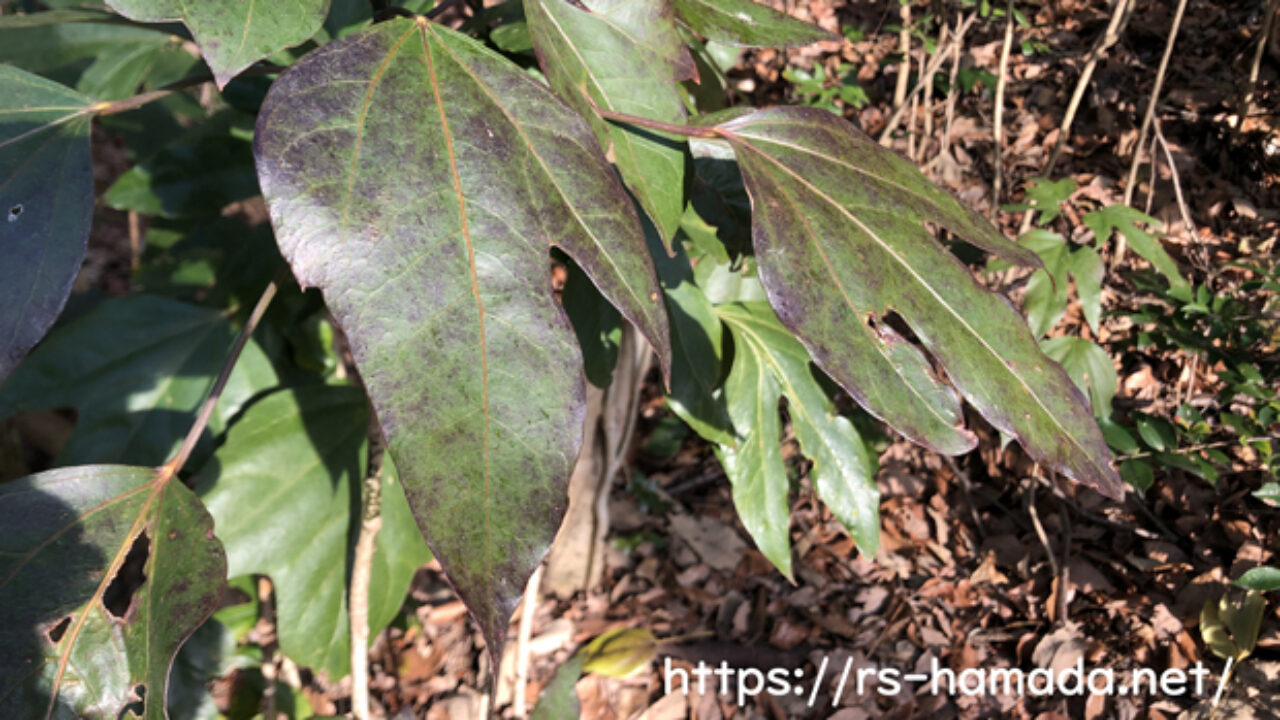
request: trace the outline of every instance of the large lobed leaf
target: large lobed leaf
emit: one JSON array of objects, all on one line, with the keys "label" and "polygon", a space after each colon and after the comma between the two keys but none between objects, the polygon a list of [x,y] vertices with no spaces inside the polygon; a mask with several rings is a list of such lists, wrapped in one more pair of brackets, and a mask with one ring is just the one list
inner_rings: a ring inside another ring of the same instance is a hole
[{"label": "large lobed leaf", "polygon": [[741,114],[716,126],[716,132],[734,147],[755,211],[753,237],[760,278],[779,317],[809,349],[815,362],[868,409],[911,438],[947,452],[961,452],[972,446],[973,437],[959,426],[958,406],[946,400],[946,387],[933,376],[926,357],[891,330],[885,315],[897,312],[942,367],[958,389],[994,426],[1016,437],[1032,457],[1067,476],[1117,498],[1123,491],[1106,445],[1084,399],[1062,368],[1042,354],[1023,319],[1006,299],[983,288],[964,265],[933,238],[925,223],[934,223],[976,245],[1025,264],[1039,264],[1035,254],[1002,238],[986,221],[931,184],[912,165],[829,113],[810,108],[780,108]]},{"label": "large lobed leaf", "polygon": [[93,181],[90,157],[90,108],[93,101],[57,84],[6,65],[0,65],[0,248],[4,249],[5,262],[0,263],[0,384],[47,331],[64,306],[84,255],[93,209]]},{"label": "large lobed leaf", "polygon": [[548,283],[547,247],[560,245],[657,350],[664,368],[670,368],[666,315],[634,210],[584,120],[535,79],[471,39],[428,22],[396,19],[311,52],[273,85],[259,117],[255,151],[260,178],[281,249],[301,284],[318,287],[348,338],[423,534],[486,634],[492,652],[499,652],[510,614],[531,571],[547,550],[564,511],[567,478],[580,447],[584,406],[580,350]]},{"label": "large lobed leaf", "polygon": [[329,0],[293,0],[289,2],[274,2],[270,0],[203,0],[196,2],[181,0],[106,0],[110,7],[126,17],[139,22],[181,21],[190,29],[220,88],[225,86],[233,77],[257,61],[288,47],[296,46],[310,39],[321,27],[328,10]]},{"label": "large lobed leaf", "polygon": [[[357,388],[318,385],[274,393],[253,404],[228,432],[227,441],[195,478],[194,485],[214,519],[228,557],[228,575],[267,574],[275,585],[279,646],[290,658],[335,680],[349,674],[350,643],[347,602],[355,539],[351,529],[359,525],[360,494],[367,450],[367,399]],[[393,619],[403,600],[415,569],[430,559],[391,465],[383,469],[382,521],[372,565],[368,622],[372,638]]]},{"label": "large lobed leaf", "polygon": [[591,106],[677,123],[683,122],[686,114],[677,83],[695,74],[692,58],[677,31],[673,13],[666,0],[588,0],[578,3],[567,0],[527,0],[524,4],[532,41],[546,76],[558,93],[590,120],[602,145],[610,149],[618,170],[655,225],[665,245],[670,242],[683,214],[687,145],[681,140],[602,122]]},{"label": "large lobed leaf", "polygon": [[[216,609],[227,569],[222,547],[213,537],[211,518],[195,496],[164,469],[100,465],[53,470],[0,485],[0,607],[0,716],[7,718],[41,718],[109,720],[137,715],[148,720],[164,720],[169,669],[180,644]],[[124,576],[139,583],[130,596],[125,591]]]}]

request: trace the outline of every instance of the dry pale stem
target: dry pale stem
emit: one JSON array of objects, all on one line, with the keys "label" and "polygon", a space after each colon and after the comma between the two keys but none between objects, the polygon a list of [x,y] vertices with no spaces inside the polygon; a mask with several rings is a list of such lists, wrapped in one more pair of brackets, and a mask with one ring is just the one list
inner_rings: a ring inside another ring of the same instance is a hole
[{"label": "dry pale stem", "polygon": [[991,216],[995,217],[999,210],[1003,179],[1003,118],[1005,90],[1007,86],[1008,64],[1013,38],[1014,15],[1013,10],[1013,0],[1007,0],[1005,30],[999,62],[997,84],[995,89],[993,130],[994,142],[994,152],[993,163],[994,175],[992,187]]}]

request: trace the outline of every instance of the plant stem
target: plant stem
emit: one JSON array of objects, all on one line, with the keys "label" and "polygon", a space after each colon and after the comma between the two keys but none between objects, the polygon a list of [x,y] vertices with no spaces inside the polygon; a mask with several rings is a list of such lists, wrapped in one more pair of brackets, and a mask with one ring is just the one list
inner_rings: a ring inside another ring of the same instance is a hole
[{"label": "plant stem", "polygon": [[992,188],[991,217],[995,217],[1000,208],[1000,201],[1003,182],[1003,154],[1002,150],[1003,134],[1004,97],[1007,84],[1008,65],[1013,37],[1014,14],[1013,9],[1013,0],[1006,0],[1006,21],[1002,47],[999,60],[997,85],[995,89],[993,126],[994,146],[993,168],[994,174]]},{"label": "plant stem", "polygon": [[909,0],[900,0],[900,6],[899,11],[901,24],[899,32],[899,52],[902,56],[897,71],[894,99],[894,105],[895,109],[902,107],[906,104],[910,67],[910,41],[911,5]]},{"label": "plant stem", "polygon": [[720,137],[721,133],[716,128],[681,125],[656,120],[600,108],[596,106],[595,111],[601,118],[614,121],[669,133],[685,137],[710,138]]},{"label": "plant stem", "polygon": [[[92,114],[100,116],[130,111],[141,107],[178,91],[195,87],[214,81],[212,75],[198,75],[176,81],[161,88],[118,100],[100,102],[90,106],[89,110]],[[262,63],[243,72],[239,76],[255,76],[281,72],[285,68],[271,63]]]},{"label": "plant stem", "polygon": [[[1188,0],[1179,0],[1172,23],[1169,35],[1155,79],[1154,85],[1144,113],[1138,140],[1134,147],[1134,153],[1130,166],[1124,193],[1123,205],[1130,205],[1136,188],[1137,171],[1141,163],[1142,148],[1145,144],[1159,99],[1171,55],[1176,41]],[[1123,235],[1118,241],[1115,255],[1113,259],[1113,267],[1124,257],[1125,241]]]},{"label": "plant stem", "polygon": [[1258,42],[1252,62],[1246,89],[1241,98],[1237,112],[1238,116],[1233,130],[1238,134],[1243,128],[1244,120],[1248,115],[1259,75],[1261,63],[1266,51],[1267,42],[1272,30],[1277,13],[1280,9],[1280,0],[1268,0],[1262,27],[1258,37]]},{"label": "plant stem", "polygon": [[236,340],[195,421],[177,452],[161,469],[160,477],[168,478],[175,476],[189,458],[208,423],[239,357],[270,303],[287,274],[287,267],[281,267],[262,294]]},{"label": "plant stem", "polygon": [[[924,85],[947,59],[948,51],[939,51],[932,58],[915,86],[909,93],[917,93],[923,90]],[[909,108],[905,103],[896,109],[887,122],[878,139],[881,146],[887,146],[891,144],[891,135]],[[952,36],[947,50],[954,50],[957,56],[956,62],[958,63],[958,56],[966,32],[977,16],[972,14],[960,22],[959,26]],[[948,100],[954,95],[954,88]]]},{"label": "plant stem", "polygon": [[352,679],[352,712],[357,720],[369,720],[370,712],[368,673],[369,623],[369,593],[376,539],[382,525],[381,508],[381,492],[384,445],[379,425],[371,408],[369,424],[369,465],[362,492],[361,524],[356,545],[348,603],[350,626],[350,655]]}]

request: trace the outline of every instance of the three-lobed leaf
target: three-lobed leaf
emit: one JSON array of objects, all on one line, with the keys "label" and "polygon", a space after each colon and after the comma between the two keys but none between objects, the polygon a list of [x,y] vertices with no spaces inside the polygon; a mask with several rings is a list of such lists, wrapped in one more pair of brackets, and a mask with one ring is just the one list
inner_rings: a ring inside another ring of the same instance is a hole
[{"label": "three-lobed leaf", "polygon": [[181,21],[190,29],[220,88],[255,62],[286,48],[304,43],[320,30],[328,10],[329,0],[296,0],[287,3],[264,0],[203,0],[196,2],[181,0],[105,0],[112,9],[130,19],[141,22]]},{"label": "three-lobed leaf", "polygon": [[0,384],[48,330],[64,306],[84,256],[93,210],[93,179],[90,156],[90,99],[57,84],[6,65],[0,65],[0,248],[4,248],[5,260],[0,266]]},{"label": "three-lobed leaf", "polygon": [[[273,393],[252,405],[227,433],[226,442],[194,479],[194,485],[216,523],[216,530],[226,549],[229,575],[266,574],[275,585],[276,614],[280,647],[292,660],[336,679],[349,674],[350,642],[347,618],[347,597],[355,543],[349,529],[359,522],[360,497],[367,450],[367,400],[358,388],[317,385]],[[399,610],[415,569],[430,559],[392,466],[383,468],[382,522],[372,563],[368,619],[371,638],[386,626]]]},{"label": "three-lobed leaf", "polygon": [[303,286],[317,286],[346,334],[422,532],[498,656],[510,615],[531,572],[544,555],[564,513],[566,482],[580,446],[584,408],[581,355],[563,312],[551,294],[546,256],[552,244],[564,249],[657,350],[664,369],[671,367],[666,314],[634,210],[583,119],[526,72],[467,37],[424,21],[396,19],[343,38],[309,54],[275,82],[259,115],[255,151],[259,175],[282,252]]},{"label": "three-lobed leaf", "polygon": [[734,488],[733,496],[741,518],[763,552],[784,574],[790,576],[788,479],[780,448],[779,398],[786,397],[788,414],[802,453],[814,462],[809,474],[816,493],[848,530],[863,553],[874,556],[879,544],[879,494],[875,481],[875,462],[852,423],[835,412],[834,404],[811,372],[809,353],[781,323],[766,302],[719,305],[715,310],[734,337],[735,356],[724,391],[734,426],[740,436],[734,446],[718,449]]},{"label": "three-lobed leaf", "polygon": [[934,223],[977,246],[1025,264],[1038,265],[1035,254],[1002,238],[986,221],[931,184],[911,165],[831,114],[807,108],[780,108],[740,114],[714,127],[735,149],[755,211],[753,237],[761,280],[780,319],[807,347],[816,363],[870,411],[912,438],[952,453],[971,449],[974,439],[959,426],[958,406],[939,416],[939,403],[918,392],[924,387],[940,398],[945,388],[930,374],[924,357],[902,339],[886,340],[888,312],[901,318],[942,367],[958,390],[997,428],[1017,438],[1032,457],[1075,480],[1118,498],[1123,487],[1111,464],[1110,453],[1084,399],[1060,366],[1044,356],[1012,304],[982,287],[964,265],[933,238],[925,223]]},{"label": "three-lobed leaf", "polygon": [[179,646],[217,607],[226,572],[225,555],[212,533],[212,520],[195,495],[165,469],[102,465],[53,470],[0,485],[0,609],[0,716],[11,718],[83,718],[111,720],[126,716],[126,707],[138,705],[145,720],[165,720],[165,700],[170,668]]}]

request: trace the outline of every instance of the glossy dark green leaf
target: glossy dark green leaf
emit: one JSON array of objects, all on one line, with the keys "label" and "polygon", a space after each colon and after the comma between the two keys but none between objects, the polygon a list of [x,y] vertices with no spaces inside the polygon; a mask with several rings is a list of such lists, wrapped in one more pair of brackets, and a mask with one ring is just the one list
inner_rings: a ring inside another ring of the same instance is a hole
[{"label": "glossy dark green leaf", "polygon": [[562,303],[573,326],[583,353],[585,377],[595,386],[603,388],[610,384],[617,360],[622,331],[622,316],[604,297],[581,269],[570,261],[567,265],[567,275],[562,293]]},{"label": "glossy dark green leaf", "polygon": [[40,718],[112,720],[125,716],[125,707],[137,703],[145,720],[164,720],[168,673],[178,647],[216,608],[225,578],[225,555],[212,533],[212,520],[197,498],[165,471],[127,466],[82,466],[46,472],[0,485],[0,617],[0,716],[7,718]]},{"label": "glossy dark green leaf", "polygon": [[821,41],[840,40],[839,36],[814,25],[796,19],[753,0],[670,0],[679,17],[698,33],[711,40],[736,45],[754,47],[799,46]]},{"label": "glossy dark green leaf", "polygon": [[396,19],[339,40],[309,54],[276,81],[259,116],[255,156],[280,248],[303,286],[318,286],[348,338],[423,533],[498,655],[509,617],[530,573],[545,552],[564,513],[566,481],[580,447],[584,407],[581,356],[568,323],[550,291],[546,253],[551,244],[563,248],[656,349],[664,369],[670,367],[666,314],[634,209],[583,120],[543,85],[499,55],[452,31],[423,21]]},{"label": "glossy dark green leaf", "polygon": [[233,110],[226,110],[215,115],[184,134],[178,141],[142,161],[121,175],[104,195],[103,200],[111,208],[167,218],[190,217],[216,217],[228,204],[259,194],[250,141],[253,124],[252,116]]},{"label": "glossy dark green leaf", "polygon": [[[145,295],[137,295],[106,301],[92,311],[55,329],[0,389],[0,415],[75,406],[79,411],[75,430],[57,460],[60,465],[109,462],[157,465],[165,461],[182,441],[234,342],[236,331],[219,311]],[[277,384],[277,376],[268,358],[252,340],[240,357],[210,421],[209,431],[216,435],[255,393]]]},{"label": "glossy dark green leaf", "polygon": [[769,305],[759,302],[717,306],[716,311],[734,336],[734,362],[724,390],[738,438],[735,449],[722,449],[726,471],[734,485],[734,499],[740,516],[765,555],[785,574],[790,576],[788,484],[780,448],[778,409],[780,396],[786,396],[788,415],[803,454],[813,461],[810,475],[815,491],[841,523],[845,525],[863,552],[873,556],[879,545],[879,494],[875,481],[875,463],[851,422],[835,413],[834,404],[811,373],[809,353],[778,320]]},{"label": "glossy dark green leaf", "polygon": [[[958,406],[939,402],[947,390],[929,375],[926,359],[903,339],[891,334],[884,313],[896,312],[916,334],[964,396],[997,428],[1016,437],[1034,459],[1114,497],[1123,491],[1105,443],[1085,401],[1061,367],[1043,355],[1018,312],[1006,300],[981,286],[966,267],[932,237],[924,223],[937,224],[972,244],[1025,264],[1039,264],[1035,254],[1002,238],[984,219],[926,181],[916,168],[833,115],[820,110],[794,107],[751,112],[716,126],[716,132],[734,146],[755,211],[753,236],[760,277],[779,316],[806,346],[816,362],[866,408],[912,438],[953,454],[973,446],[973,437],[961,428]],[[912,372],[903,372],[903,356],[915,362]]]},{"label": "glossy dark green leaf", "polygon": [[[367,400],[357,388],[319,385],[274,393],[253,404],[228,432],[225,443],[199,473],[194,485],[214,519],[217,534],[226,547],[229,575],[263,574],[271,576],[275,589],[279,647],[293,660],[337,680],[349,673],[350,644],[347,601],[355,538],[350,529],[359,525],[360,499],[367,448]],[[370,584],[369,625],[371,639],[391,621],[401,606],[414,571],[430,559],[391,464],[383,468],[382,527],[378,535]]]},{"label": "glossy dark green leaf", "polygon": [[93,181],[90,157],[90,107],[92,101],[62,86],[5,65],[0,65],[0,244],[5,258],[0,264],[0,384],[52,325],[65,303],[84,256],[93,208]]},{"label": "glossy dark green leaf", "polygon": [[263,0],[203,0],[199,3],[182,0],[106,0],[110,7],[126,17],[139,22],[158,22],[181,21],[190,29],[220,88],[224,87],[233,77],[257,61],[288,47],[296,46],[310,39],[321,27],[327,13],[328,0],[296,0],[286,3]]},{"label": "glossy dark green leaf", "polygon": [[1119,468],[1120,475],[1124,481],[1142,492],[1147,490],[1154,484],[1154,470],[1146,460],[1140,459],[1128,459],[1121,461]]},{"label": "glossy dark green leaf", "polygon": [[1047,339],[1041,342],[1041,348],[1047,356],[1061,364],[1078,388],[1089,397],[1095,416],[1100,418],[1109,417],[1111,413],[1111,401],[1118,387],[1118,376],[1110,357],[1103,348],[1084,338],[1068,336]]},{"label": "glossy dark green leaf", "polygon": [[687,146],[683,139],[604,122],[597,117],[589,102],[606,109],[682,124],[686,115],[677,83],[693,75],[693,61],[676,30],[674,16],[666,0],[587,0],[577,3],[566,0],[528,0],[524,3],[529,30],[543,70],[555,90],[589,120],[603,147],[610,148],[618,170],[659,231],[665,245],[671,241],[683,213]]},{"label": "glossy dark green leaf", "polygon": [[1258,490],[1253,493],[1255,497],[1273,504],[1280,503],[1280,483],[1272,482],[1264,485]]},{"label": "glossy dark green leaf", "polygon": [[1273,591],[1280,590],[1280,568],[1261,566],[1250,569],[1244,573],[1235,581],[1236,585],[1259,591]]},{"label": "glossy dark green leaf", "polygon": [[1157,225],[1159,221],[1131,207],[1115,204],[1094,210],[1085,215],[1083,221],[1093,232],[1097,241],[1100,245],[1109,241],[1113,232],[1118,232],[1125,238],[1133,251],[1146,260],[1169,281],[1171,288],[1189,288],[1188,282],[1182,276],[1175,262],[1163,248],[1157,235],[1146,230],[1143,226]]}]

